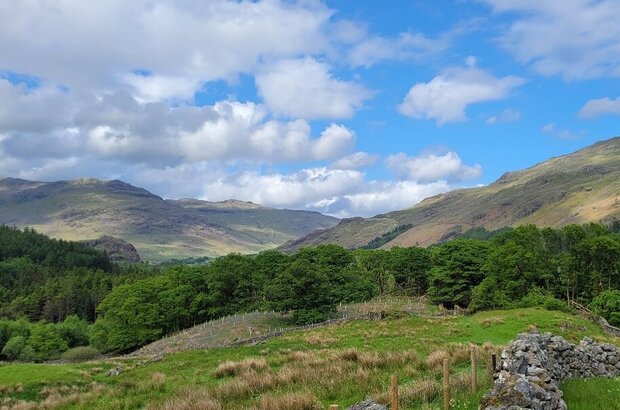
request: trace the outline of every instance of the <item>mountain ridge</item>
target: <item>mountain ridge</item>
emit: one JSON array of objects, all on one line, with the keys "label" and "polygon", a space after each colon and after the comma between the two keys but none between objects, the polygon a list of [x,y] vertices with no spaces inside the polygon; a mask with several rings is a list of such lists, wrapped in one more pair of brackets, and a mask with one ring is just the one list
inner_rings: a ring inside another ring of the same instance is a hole
[{"label": "mountain ridge", "polygon": [[335,225],[338,219],[314,212],[268,208],[261,205],[235,200],[212,202],[186,198],[179,200],[164,199],[143,188],[137,187],[119,180],[104,180],[93,178],[82,178],[65,181],[32,181],[16,178],[0,179],[0,224],[33,228],[40,232],[56,238],[71,240],[95,240],[102,236],[111,236],[134,244],[143,260],[157,262],[169,259],[221,255],[231,252],[252,253],[278,246],[289,240],[297,238],[315,230]]},{"label": "mountain ridge", "polygon": [[357,218],[343,220],[337,225],[284,244],[280,249],[289,252],[303,247],[328,243],[338,244],[350,248],[362,247],[374,239],[386,234],[400,226],[412,224],[411,228],[400,234],[381,247],[388,248],[395,246],[428,246],[457,236],[471,228],[478,227],[493,229],[529,223],[555,227],[573,223],[602,222],[620,217],[620,137],[615,137],[591,145],[566,155],[553,157],[524,169],[505,173],[491,184],[479,187],[463,188],[432,196],[409,208],[361,219]]}]

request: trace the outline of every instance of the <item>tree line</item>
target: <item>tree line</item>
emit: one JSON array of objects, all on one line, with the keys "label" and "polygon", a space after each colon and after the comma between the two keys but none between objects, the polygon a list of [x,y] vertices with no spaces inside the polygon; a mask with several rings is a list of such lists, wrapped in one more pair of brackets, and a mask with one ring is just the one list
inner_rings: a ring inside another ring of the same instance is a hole
[{"label": "tree line", "polygon": [[[55,269],[25,255],[0,258],[0,264],[14,264],[26,260],[39,270],[26,274],[37,279],[34,293],[66,296],[60,315],[57,307],[45,309],[54,299],[34,297],[38,304],[32,309],[17,309],[15,299],[28,297],[28,292],[5,287],[5,293],[0,294],[1,315],[13,319],[23,316],[31,321],[63,323],[70,314],[93,325],[88,326],[88,342],[100,350],[119,352],[129,351],[168,334],[205,321],[232,314],[260,310],[272,310],[290,313],[293,321],[299,324],[322,321],[340,304],[363,301],[381,294],[427,295],[433,303],[449,308],[458,306],[471,311],[529,306],[541,306],[551,309],[568,309],[565,299],[570,298],[590,306],[613,323],[620,324],[620,231],[618,223],[609,227],[597,224],[567,226],[559,229],[541,228],[531,225],[491,232],[478,228],[462,237],[427,248],[358,249],[350,250],[332,244],[302,249],[291,256],[272,250],[253,255],[232,254],[214,259],[204,265],[178,265],[158,269],[147,265],[133,268],[68,264]],[[13,269],[8,277],[19,281],[20,270]],[[4,288],[6,271],[0,268],[0,282]],[[88,281],[99,277],[103,285]],[[18,292],[13,300],[7,292]],[[28,230],[27,235],[38,235]]]}]

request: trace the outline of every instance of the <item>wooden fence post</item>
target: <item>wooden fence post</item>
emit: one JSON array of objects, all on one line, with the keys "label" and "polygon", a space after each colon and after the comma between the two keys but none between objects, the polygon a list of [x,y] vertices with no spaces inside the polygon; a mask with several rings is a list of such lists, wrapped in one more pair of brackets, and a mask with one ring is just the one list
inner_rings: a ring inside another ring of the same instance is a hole
[{"label": "wooden fence post", "polygon": [[471,383],[472,393],[475,393],[477,390],[477,358],[475,345],[470,347],[471,361]]},{"label": "wooden fence post", "polygon": [[337,410],[339,409],[339,405],[335,404],[334,404],[330,405],[330,406],[329,410]]},{"label": "wooden fence post", "polygon": [[497,370],[497,358],[495,353],[493,353],[492,356],[492,376],[494,375]]},{"label": "wooden fence post", "polygon": [[399,409],[399,396],[398,377],[395,373],[391,378],[391,401],[390,410],[394,409],[397,410]]},{"label": "wooden fence post", "polygon": [[449,359],[443,359],[443,404],[444,410],[449,410],[450,406],[450,370]]}]

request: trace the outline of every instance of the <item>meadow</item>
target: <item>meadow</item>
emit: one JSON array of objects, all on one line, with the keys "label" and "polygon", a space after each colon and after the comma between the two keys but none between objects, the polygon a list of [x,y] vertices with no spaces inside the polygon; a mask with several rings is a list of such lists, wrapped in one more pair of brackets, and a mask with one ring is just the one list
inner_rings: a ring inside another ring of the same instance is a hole
[{"label": "meadow", "polygon": [[[519,309],[484,312],[468,316],[424,317],[413,316],[397,309],[391,311],[391,317],[380,321],[357,320],[289,334],[272,339],[261,345],[188,351],[167,355],[162,358],[123,357],[73,364],[30,364],[16,363],[0,365],[0,388],[3,408],[120,409],[144,408],[151,409],[322,409],[336,403],[343,408],[367,398],[386,403],[389,399],[390,375],[399,375],[402,409],[441,409],[441,362],[448,356],[453,364],[451,380],[452,392],[451,409],[476,409],[480,398],[491,387],[491,379],[485,370],[492,352],[497,352],[520,332],[536,329],[560,335],[575,343],[586,336],[619,344],[619,340],[606,335],[593,323],[563,312],[538,309]],[[570,381],[566,383],[569,409],[573,400],[578,407],[582,390],[593,406],[591,389],[600,390],[598,381]],[[479,360],[478,389],[475,393],[470,391],[470,343],[475,344]],[[607,403],[620,400],[617,380],[607,380],[609,392],[601,398]],[[116,377],[105,376],[109,370],[121,366],[124,371]]]}]

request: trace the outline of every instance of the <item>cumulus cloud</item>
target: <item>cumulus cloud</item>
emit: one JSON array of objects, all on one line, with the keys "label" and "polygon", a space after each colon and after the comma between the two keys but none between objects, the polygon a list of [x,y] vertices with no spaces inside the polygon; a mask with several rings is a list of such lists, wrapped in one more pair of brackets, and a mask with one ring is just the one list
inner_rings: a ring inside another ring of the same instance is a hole
[{"label": "cumulus cloud", "polygon": [[235,198],[281,208],[300,208],[318,211],[339,217],[368,216],[413,206],[424,198],[452,189],[455,186],[445,181],[435,181],[431,182],[367,180],[365,173],[358,170],[345,170],[322,167],[304,169],[290,173],[269,172],[265,173],[254,170],[235,172],[225,172],[221,169],[204,166],[189,166],[185,164],[178,167],[155,171],[147,170],[134,172],[137,181],[157,181],[157,186],[160,191],[178,190],[178,180],[192,180],[197,191],[185,192],[185,196],[199,197],[210,200],[220,200]]},{"label": "cumulus cloud", "polygon": [[375,155],[371,155],[365,152],[360,151],[346,156],[339,159],[333,162],[330,166],[330,168],[335,169],[347,170],[363,168],[368,167],[374,164],[379,158]]},{"label": "cumulus cloud", "polygon": [[[294,2],[270,0],[256,2],[220,0],[206,1],[136,0],[129,3],[123,0],[110,0],[93,7],[92,3],[79,0],[0,2],[0,15],[9,16],[0,26],[0,67],[6,70],[34,75],[71,88],[108,90],[123,84],[144,99],[185,98],[191,94],[191,89],[206,81],[233,78],[240,73],[253,71],[262,59],[294,57],[324,51],[331,46],[324,29],[333,12],[319,2]],[[137,70],[149,70],[149,75],[133,75]]]},{"label": "cumulus cloud", "polygon": [[590,100],[583,106],[579,112],[579,116],[583,118],[592,119],[597,118],[601,116],[608,115],[620,115],[620,96],[615,99],[611,99],[608,97],[603,98]]},{"label": "cumulus cloud", "polygon": [[291,117],[312,119],[323,118],[349,118],[353,116],[356,110],[363,106],[363,101],[370,97],[371,93],[364,87],[353,82],[339,80],[331,74],[329,65],[309,57],[304,59],[286,60],[281,60],[273,64],[269,64],[262,68],[256,77],[256,83],[259,94],[263,97],[267,106],[275,113]]},{"label": "cumulus cloud", "polygon": [[[55,93],[47,93],[0,100],[0,131],[4,131],[4,137],[0,144],[7,155],[25,158],[59,158],[80,155],[90,155],[105,159],[123,160],[127,163],[148,163],[154,166],[169,166],[184,162],[243,160],[259,163],[276,163],[300,161],[332,160],[351,152],[356,136],[352,130],[337,124],[328,125],[317,138],[312,136],[310,125],[304,120],[283,122],[269,119],[265,107],[258,104],[222,101],[208,107],[184,106],[172,107],[165,103],[141,103],[131,96],[122,92],[95,98],[84,98],[76,111],[71,105],[53,105],[64,98],[62,90]],[[41,106],[54,107],[33,115],[34,123],[9,115],[24,109],[32,109]],[[0,82],[0,96],[6,87]],[[4,118],[1,113],[8,113],[8,118]],[[29,108],[23,105],[33,103]]]},{"label": "cumulus cloud", "polygon": [[484,122],[491,125],[499,123],[514,122],[520,120],[522,116],[519,111],[507,108],[497,115],[491,116]]},{"label": "cumulus cloud", "polygon": [[14,84],[0,77],[0,132],[4,132],[16,130],[23,132],[37,132],[50,130],[66,123],[71,101],[68,95],[57,88],[48,86],[44,86],[34,89],[30,89],[24,84]]},{"label": "cumulus cloud", "polygon": [[447,123],[467,120],[466,111],[467,105],[488,101],[502,100],[508,96],[513,89],[523,84],[524,80],[516,76],[496,77],[486,71],[475,66],[476,60],[468,57],[467,67],[449,68],[442,73],[426,83],[416,83],[410,90],[399,107],[399,111],[406,116],[417,119],[434,119],[439,126]]},{"label": "cumulus cloud", "polygon": [[545,75],[559,75],[567,79],[583,79],[604,76],[620,76],[620,27],[617,23],[620,19],[620,10],[617,0],[568,0],[564,1],[544,0],[484,0],[498,13],[516,13],[516,17],[500,40],[502,45],[514,55],[519,62],[530,65],[539,73]]},{"label": "cumulus cloud", "polygon": [[386,160],[386,166],[400,178],[419,183],[427,183],[441,180],[454,182],[470,180],[480,177],[482,173],[482,167],[478,163],[472,166],[464,165],[460,157],[454,152],[448,152],[444,154],[438,154],[428,153],[413,157],[401,153],[389,156]]}]

